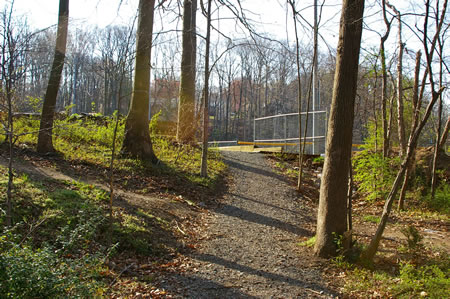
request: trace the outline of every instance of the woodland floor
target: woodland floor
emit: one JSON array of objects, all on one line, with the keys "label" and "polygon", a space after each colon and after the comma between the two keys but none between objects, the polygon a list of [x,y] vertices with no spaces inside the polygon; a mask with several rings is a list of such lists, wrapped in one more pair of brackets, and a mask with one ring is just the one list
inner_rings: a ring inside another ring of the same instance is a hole
[{"label": "woodland floor", "polygon": [[[125,251],[109,263],[112,273],[110,297],[120,298],[314,298],[347,297],[341,294],[343,279],[341,270],[328,261],[315,258],[310,248],[297,245],[314,236],[318,195],[318,183],[317,179],[320,169],[308,168],[305,177],[304,194],[299,194],[295,189],[295,182],[276,167],[274,157],[268,159],[261,153],[225,152],[223,157],[229,168],[228,175],[223,181],[223,186],[216,188],[216,195],[209,189],[190,189],[177,182],[174,186],[166,185],[149,194],[135,192],[133,183],[116,191],[115,206],[121,209],[133,210],[143,208],[166,220],[169,225],[168,231],[159,231],[155,226],[155,233],[149,242],[161,243],[165,251],[163,256],[155,258],[128,255]],[[15,162],[14,166],[19,173],[24,172],[39,180],[48,181],[50,185],[52,180],[80,180],[107,190],[107,181],[102,170],[82,164],[73,164],[58,158],[44,157],[25,151]],[[429,246],[437,246],[447,253],[450,248],[449,224],[447,220],[409,218],[394,212],[386,229],[380,250],[387,252],[392,251],[391,261],[374,261],[389,266],[396,263],[395,249],[406,242],[398,228],[414,221],[424,235]],[[364,220],[365,215],[379,215],[383,205],[370,206],[363,198],[354,200],[354,215],[355,239],[366,244],[376,228],[376,224]],[[149,180],[148,184],[158,186],[171,180],[168,176],[158,183]],[[0,157],[0,164],[6,165],[6,159]]]}]

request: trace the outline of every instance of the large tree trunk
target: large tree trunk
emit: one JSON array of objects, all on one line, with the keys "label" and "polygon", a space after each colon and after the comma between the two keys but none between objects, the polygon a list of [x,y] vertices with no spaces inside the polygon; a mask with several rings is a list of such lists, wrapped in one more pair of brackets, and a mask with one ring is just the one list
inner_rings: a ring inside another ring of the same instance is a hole
[{"label": "large tree trunk", "polygon": [[195,86],[196,64],[196,22],[197,0],[184,0],[183,25],[182,55],[179,99],[178,112],[177,140],[182,143],[188,143],[193,141],[195,135],[196,125],[194,116],[195,112]]},{"label": "large tree trunk", "polygon": [[43,108],[42,112],[37,144],[37,151],[41,153],[54,152],[55,150],[52,141],[52,131],[53,127],[56,102],[65,58],[68,25],[69,11],[69,0],[60,0],[59,5],[59,11],[57,35],[54,58],[46,91],[44,98]]},{"label": "large tree trunk", "polygon": [[339,39],[337,51],[336,67],[331,108],[328,129],[325,158],[325,163],[323,171],[323,180],[321,185],[317,226],[316,241],[314,250],[316,255],[324,257],[332,256],[336,254],[335,238],[343,235],[347,227],[347,187],[352,143],[352,135],[357,78],[364,6],[364,0],[343,0]]},{"label": "large tree trunk", "polygon": [[158,160],[153,151],[152,144],[149,133],[149,101],[151,52],[154,9],[155,0],[139,0],[139,12],[137,33],[134,81],[130,110],[127,117],[125,128],[125,134],[121,153],[143,159],[148,159],[155,164]]}]

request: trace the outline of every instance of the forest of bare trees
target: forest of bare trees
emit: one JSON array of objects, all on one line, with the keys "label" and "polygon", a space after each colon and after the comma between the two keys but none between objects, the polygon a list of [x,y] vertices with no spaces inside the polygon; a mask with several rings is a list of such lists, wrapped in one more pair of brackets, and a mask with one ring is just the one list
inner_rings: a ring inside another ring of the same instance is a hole
[{"label": "forest of bare trees", "polygon": [[[296,96],[297,92],[296,78],[295,47],[293,41],[267,39],[259,35],[248,39],[233,41],[226,39],[213,43],[211,57],[213,61],[210,94],[211,140],[252,140],[252,119],[257,117],[295,112],[297,108]],[[69,28],[66,58],[57,103],[56,110],[62,112],[70,106],[69,113],[99,113],[112,116],[117,103],[119,86],[124,99],[119,110],[122,115],[127,114],[131,96],[132,78],[134,70],[135,34],[130,34],[130,30],[136,30],[135,19],[131,18],[129,26],[113,25],[103,28],[86,25]],[[356,108],[354,141],[361,144],[368,135],[368,125],[378,114],[382,105],[376,101],[387,102],[384,117],[388,122],[391,110],[393,119],[397,113],[397,101],[392,100],[398,88],[396,64],[399,53],[393,39],[393,44],[384,55],[385,63],[379,61],[379,53],[374,45],[362,52]],[[37,32],[22,18],[12,16],[14,22],[9,25],[21,28],[19,39],[28,40],[16,61],[24,66],[17,93],[19,100],[15,104],[19,112],[38,112],[46,88],[52,56],[52,46],[57,32],[51,28]],[[152,58],[151,111],[152,115],[162,110],[161,119],[172,123],[170,134],[174,134],[173,128],[177,118],[181,58],[180,43],[176,32],[155,32]],[[335,53],[322,48],[318,61],[321,106],[315,110],[329,109],[333,81]],[[311,73],[312,45],[304,42],[301,46],[301,79],[304,87],[308,86]],[[196,110],[199,114],[202,79],[202,67],[204,39],[198,38],[198,63],[196,79],[197,91]],[[403,71],[404,93],[407,98],[413,80],[411,72]],[[394,140],[398,140],[397,121],[390,121],[386,130]],[[410,70],[414,58],[406,43],[404,69]],[[434,137],[431,128],[422,139],[428,144]],[[389,10],[389,26],[394,26],[395,11]],[[169,16],[171,10],[162,4],[158,9]],[[302,99],[306,108],[307,88],[302,89]],[[405,106],[405,114],[409,113],[410,106]],[[383,64],[387,68],[383,76]],[[1,14],[7,17],[7,10]],[[381,121],[381,126],[388,125]]]}]

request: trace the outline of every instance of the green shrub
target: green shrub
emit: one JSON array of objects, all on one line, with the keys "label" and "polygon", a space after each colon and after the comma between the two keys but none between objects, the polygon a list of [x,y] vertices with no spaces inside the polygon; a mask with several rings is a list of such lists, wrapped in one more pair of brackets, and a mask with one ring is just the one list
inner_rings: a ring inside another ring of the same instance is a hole
[{"label": "green shrub", "polygon": [[400,270],[400,279],[399,283],[393,285],[393,292],[396,297],[405,298],[421,297],[432,298],[450,298],[450,284],[448,268],[444,271],[436,265],[428,265],[417,268],[413,265],[408,263],[402,263]]},{"label": "green shrub", "polygon": [[357,154],[353,160],[353,166],[355,173],[354,179],[359,183],[357,190],[367,195],[367,200],[373,200],[383,198],[387,195],[394,181],[397,169],[400,162],[398,157],[390,158],[383,158],[382,153],[374,152],[367,150],[363,150]]},{"label": "green shrub", "polygon": [[367,215],[363,217],[363,220],[366,222],[374,223],[376,224],[380,223],[380,217],[372,215]]},{"label": "green shrub", "polygon": [[319,164],[323,164],[324,163],[324,159],[326,159],[322,156],[318,156],[320,157],[316,157],[313,159],[313,163]]},{"label": "green shrub", "polygon": [[432,201],[430,193],[425,197],[425,201],[427,205],[427,206],[436,211],[444,213],[448,215],[450,214],[450,184],[448,184],[448,182],[444,180],[438,187],[436,190],[434,199]]},{"label": "green shrub", "polygon": [[48,244],[38,248],[33,248],[29,242],[19,243],[14,239],[18,237],[7,233],[0,236],[0,298],[51,298],[60,297],[83,298],[99,296],[104,292],[104,284],[101,279],[101,273],[104,269],[103,262],[108,254],[97,253],[92,255],[87,253],[71,255],[67,249],[77,246],[81,243],[88,243],[92,240],[92,236],[98,225],[98,218],[87,222],[89,227],[84,224],[78,226],[68,235],[58,237],[65,240],[66,247],[58,248]]}]

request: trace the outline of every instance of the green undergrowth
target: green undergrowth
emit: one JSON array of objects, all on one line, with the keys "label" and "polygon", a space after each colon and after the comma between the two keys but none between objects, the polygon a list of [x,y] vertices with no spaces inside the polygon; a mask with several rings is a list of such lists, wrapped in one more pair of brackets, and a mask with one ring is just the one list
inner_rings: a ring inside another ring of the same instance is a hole
[{"label": "green undergrowth", "polygon": [[[0,219],[0,298],[90,298],[103,296],[112,280],[106,261],[119,255],[136,255],[154,259],[166,255],[170,247],[178,248],[168,220],[154,216],[148,211],[141,209],[134,210],[114,207],[112,225],[110,225],[108,205],[109,196],[106,191],[85,183],[54,180],[36,180],[26,175],[16,173],[13,195],[13,228],[5,227],[5,218],[3,209]],[[0,168],[0,197],[6,199],[7,172],[5,168]]]},{"label": "green undergrowth", "polygon": [[280,174],[282,174],[287,176],[292,179],[294,179],[298,177],[298,168],[297,170],[292,166],[293,162],[298,160],[298,155],[296,155],[285,153],[273,153],[272,156],[275,162],[276,171]]},{"label": "green undergrowth", "polygon": [[[190,145],[180,145],[168,138],[152,134],[153,149],[160,161],[156,166],[147,161],[116,155],[115,169],[118,173],[142,175],[165,175],[180,179],[185,182],[212,187],[218,182],[226,167],[221,158],[220,153],[213,151],[208,151],[208,178],[204,178],[199,175],[201,160],[201,147]],[[81,118],[76,116],[77,115],[55,121],[53,142],[56,150],[63,155],[64,160],[81,163],[97,168],[106,170],[109,166],[112,153],[113,134],[115,123],[114,118],[104,116],[100,121],[96,119]],[[21,117],[15,121],[16,134],[22,134],[18,139],[18,143],[34,148],[37,142],[37,134],[23,134],[27,132],[36,132],[39,128],[39,120],[29,117]],[[125,121],[122,117],[119,122],[116,143],[116,154],[120,151],[124,134],[124,125]],[[157,114],[150,123],[150,133],[156,125],[158,118]]]},{"label": "green undergrowth", "polygon": [[416,265],[409,261],[403,261],[399,263],[398,270],[392,271],[375,270],[359,266],[351,265],[347,264],[347,268],[345,274],[345,281],[344,292],[352,297],[365,298],[373,297],[382,298],[417,298],[421,297],[428,298],[450,298],[450,259],[446,253],[441,256],[433,259],[428,259],[426,264]]},{"label": "green undergrowth", "polygon": [[409,225],[400,230],[406,239],[401,245],[396,247],[394,254],[384,251],[379,252],[374,262],[369,263],[363,260],[357,260],[355,264],[347,262],[348,258],[341,254],[332,261],[340,270],[345,283],[343,289],[344,293],[350,297],[367,298],[371,297],[390,298],[416,298],[420,297],[433,298],[450,298],[450,257],[448,253],[442,250],[427,248],[423,242],[423,237],[420,232],[415,226]]},{"label": "green undergrowth", "polygon": [[[109,193],[91,184],[72,181],[63,181],[15,173],[13,195],[13,228],[5,227],[5,213],[3,204],[0,211],[0,298],[91,298],[105,296],[109,291],[109,285],[118,280],[120,269],[109,269],[109,260],[143,257],[146,262],[155,263],[183,247],[174,234],[172,214],[150,210],[134,203],[118,199],[113,209],[113,218],[109,217]],[[185,201],[195,200],[198,193],[207,189],[213,191],[225,170],[225,166],[218,152],[208,152],[208,178],[200,178],[201,149],[194,145],[180,145],[167,138],[151,135],[155,153],[160,161],[156,166],[147,161],[118,155],[114,166],[116,187],[131,190],[137,193],[153,192],[182,194]],[[68,118],[55,120],[53,144],[59,153],[55,158],[38,155],[39,161],[46,160],[64,172],[66,167],[84,174],[89,174],[107,183],[115,119],[99,116],[91,119],[74,115]],[[32,117],[21,117],[15,120],[16,146],[32,156],[36,145],[39,120]],[[0,197],[6,199],[7,171],[0,167]],[[119,152],[124,134],[124,118],[119,121],[116,147]],[[150,128],[155,127],[157,117],[151,121]],[[4,135],[0,135],[0,142],[4,141]]]}]

